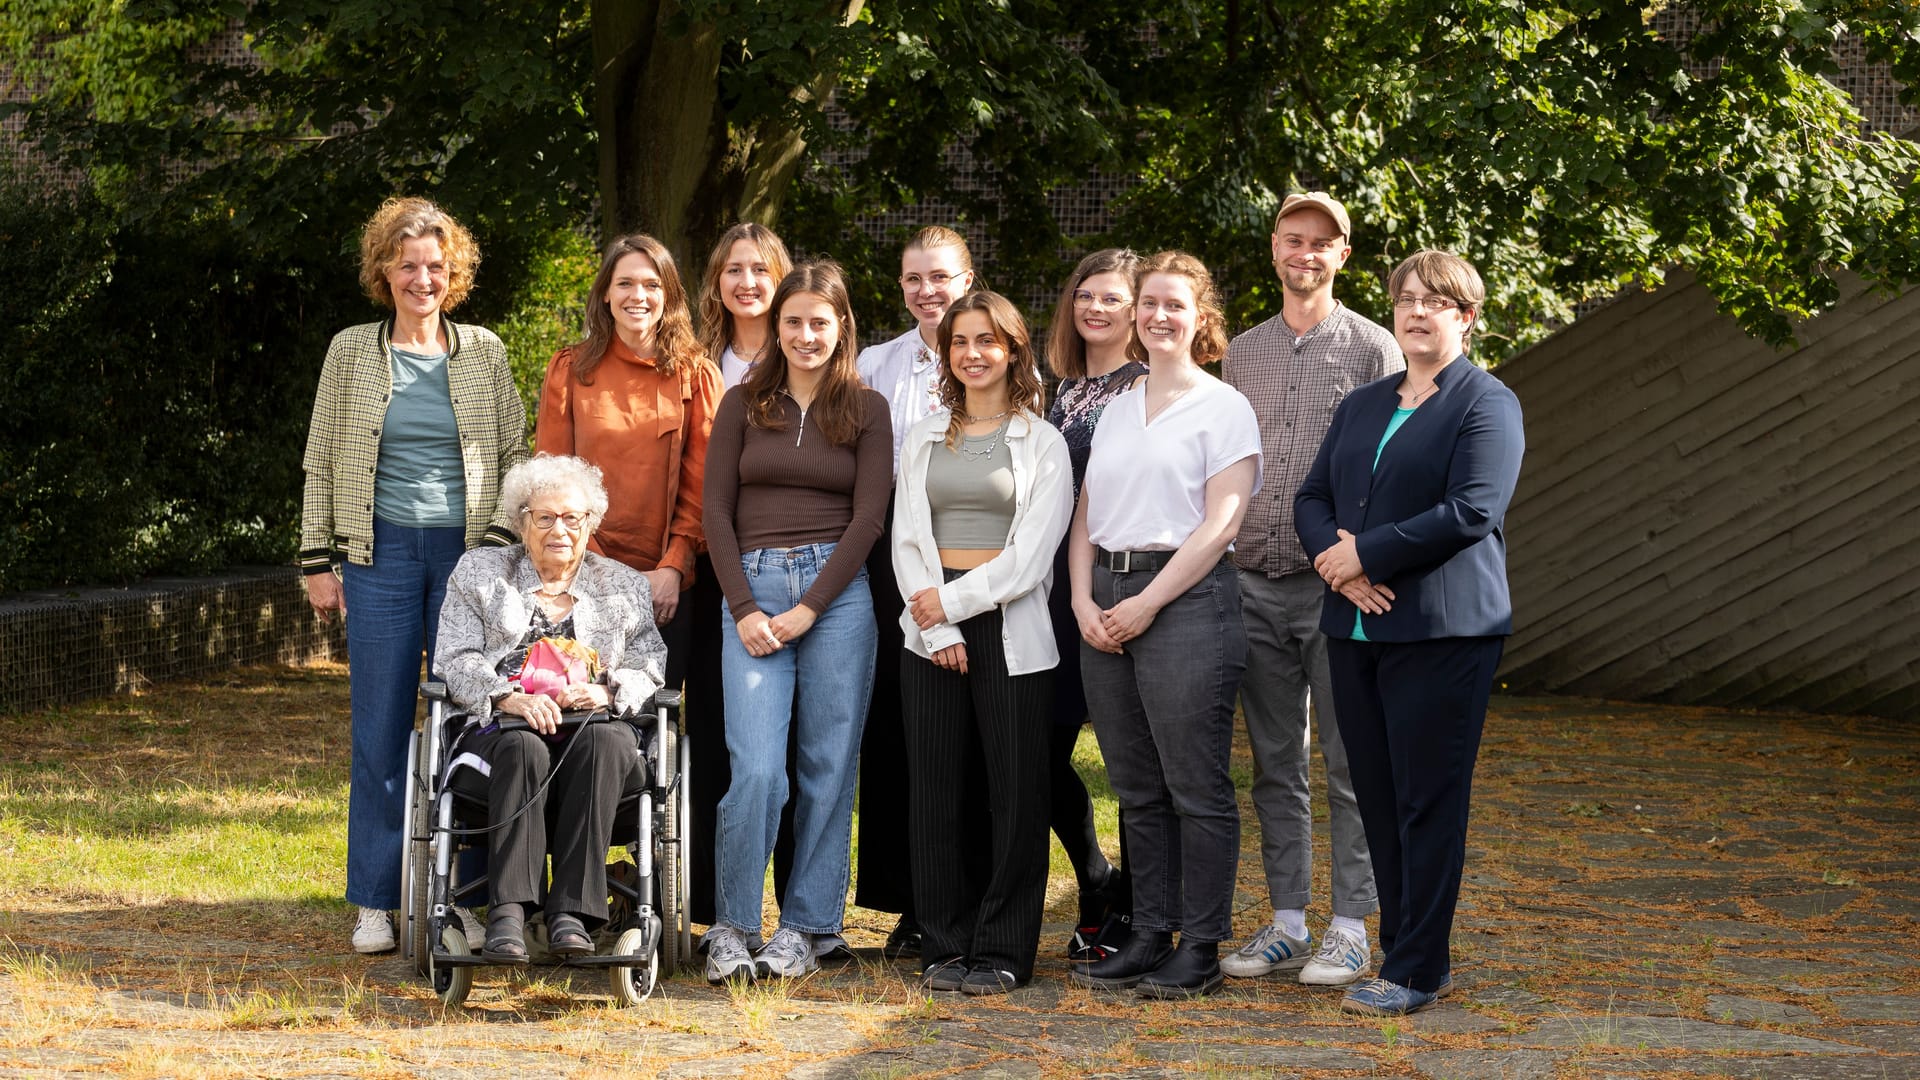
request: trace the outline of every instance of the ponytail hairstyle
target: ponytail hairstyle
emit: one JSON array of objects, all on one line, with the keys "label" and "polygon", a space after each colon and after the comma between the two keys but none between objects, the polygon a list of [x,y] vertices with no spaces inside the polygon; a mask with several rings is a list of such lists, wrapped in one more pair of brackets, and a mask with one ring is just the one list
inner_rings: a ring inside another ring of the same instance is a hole
[{"label": "ponytail hairstyle", "polygon": [[[1225,357],[1229,340],[1225,327],[1224,314],[1212,276],[1204,264],[1196,257],[1185,252],[1171,250],[1160,252],[1141,261],[1134,276],[1134,291],[1137,298],[1145,281],[1150,275],[1157,274],[1187,278],[1195,295],[1198,318],[1191,353],[1192,361],[1199,366],[1214,363]],[[1136,334],[1126,350],[1129,358],[1145,363],[1148,357]]]},{"label": "ponytail hairstyle", "polygon": [[[785,276],[773,294],[772,305],[773,331],[777,345],[785,307],[795,299],[814,298],[827,302],[838,320],[838,338],[807,414],[835,447],[856,444],[865,421],[864,386],[857,367],[857,334],[848,291],[841,268],[829,259],[800,263]],[[781,346],[780,363],[764,362],[755,365],[741,385],[750,425],[767,430],[785,430],[786,424],[780,400],[788,384],[788,363]]]},{"label": "ponytail hairstyle", "polygon": [[705,355],[694,331],[686,294],[673,257],[663,244],[646,234],[634,233],[612,241],[604,250],[602,263],[586,301],[583,339],[571,347],[572,374],[583,385],[591,385],[593,373],[618,336],[606,299],[617,264],[628,254],[640,254],[652,262],[662,281],[664,307],[655,335],[658,370],[664,375],[674,375],[682,365],[692,366]]},{"label": "ponytail hairstyle", "polygon": [[[742,240],[753,243],[777,286],[791,269],[792,260],[781,238],[770,229],[757,223],[744,222],[733,225],[724,232],[710,254],[703,277],[700,316],[700,339],[704,353],[717,365],[723,352],[734,342],[733,315],[723,302],[721,294],[721,279],[733,247]],[[772,331],[769,327],[769,346],[774,345]]]},{"label": "ponytail hairstyle", "polygon": [[1029,332],[1016,307],[1004,296],[987,289],[968,293],[956,299],[943,316],[938,332],[939,374],[939,399],[951,413],[946,436],[946,446],[954,448],[962,436],[965,387],[952,371],[951,361],[953,329],[959,315],[977,311],[987,317],[996,337],[1006,349],[1008,363],[1006,377],[1010,408],[1030,418],[1040,418],[1044,412],[1045,392],[1039,378]]}]

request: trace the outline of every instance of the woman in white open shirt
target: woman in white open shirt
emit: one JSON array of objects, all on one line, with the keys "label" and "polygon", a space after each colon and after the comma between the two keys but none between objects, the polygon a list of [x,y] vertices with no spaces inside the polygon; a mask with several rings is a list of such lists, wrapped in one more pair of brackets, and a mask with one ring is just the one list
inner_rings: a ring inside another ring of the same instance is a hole
[{"label": "woman in white open shirt", "polygon": [[1172,998],[1209,993],[1222,983],[1217,944],[1228,937],[1239,845],[1239,817],[1229,770],[1234,705],[1247,657],[1238,581],[1226,555],[1260,479],[1261,440],[1256,417],[1245,397],[1198,366],[1223,357],[1228,340],[1209,272],[1196,258],[1165,251],[1139,265],[1135,285],[1136,343],[1150,370],[1143,382],[1110,402],[1096,431],[1068,549],[1074,611],[1082,633],[1082,676],[1089,709],[1122,813],[1133,889],[1133,934],[1119,952],[1074,970],[1076,984]]},{"label": "woman in white open shirt", "polygon": [[[1047,605],[1054,553],[1065,534],[1072,510],[1072,466],[1064,438],[1043,419],[1043,395],[1027,330],[1014,306],[999,294],[978,291],[954,301],[939,325],[941,410],[913,425],[904,441],[895,496],[891,559],[907,608],[902,617],[901,687],[908,763],[910,861],[927,989],[1002,994],[1030,981],[1041,925],[1048,870],[1048,724],[1058,652]],[[990,835],[990,856],[983,866],[961,856],[981,833]],[[977,781],[966,765],[975,759],[985,764]]]}]

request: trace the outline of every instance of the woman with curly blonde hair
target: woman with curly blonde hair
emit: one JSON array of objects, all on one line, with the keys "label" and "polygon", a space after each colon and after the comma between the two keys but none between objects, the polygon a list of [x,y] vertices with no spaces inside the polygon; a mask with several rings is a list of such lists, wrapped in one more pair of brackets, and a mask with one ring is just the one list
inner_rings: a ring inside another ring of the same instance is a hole
[{"label": "woman with curly blonde hair", "polygon": [[[343,330],[332,340],[322,371],[303,462],[305,473],[300,560],[310,602],[323,619],[352,610],[348,626],[352,745],[346,898],[361,908],[352,939],[356,952],[390,951],[396,944],[390,911],[399,906],[404,770],[423,655],[432,657],[447,579],[464,551],[482,542],[511,543],[519,509],[499,506],[500,478],[525,456],[526,416],[501,341],[489,331],[445,318],[471,290],[480,253],[468,231],[431,201],[397,197],[381,205],[362,233],[360,279],[370,299],[391,313],[384,319]],[[466,914],[467,929],[477,938],[479,926]]]}]

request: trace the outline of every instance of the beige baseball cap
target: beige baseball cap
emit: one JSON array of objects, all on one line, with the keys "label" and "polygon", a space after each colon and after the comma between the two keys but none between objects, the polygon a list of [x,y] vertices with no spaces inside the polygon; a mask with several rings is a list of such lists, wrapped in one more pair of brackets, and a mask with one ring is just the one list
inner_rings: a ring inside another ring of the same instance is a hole
[{"label": "beige baseball cap", "polygon": [[1351,238],[1351,223],[1347,212],[1342,204],[1323,191],[1312,191],[1303,193],[1292,193],[1286,196],[1276,218],[1276,231],[1279,220],[1299,209],[1307,208],[1316,209],[1330,216],[1340,229],[1342,237]]}]

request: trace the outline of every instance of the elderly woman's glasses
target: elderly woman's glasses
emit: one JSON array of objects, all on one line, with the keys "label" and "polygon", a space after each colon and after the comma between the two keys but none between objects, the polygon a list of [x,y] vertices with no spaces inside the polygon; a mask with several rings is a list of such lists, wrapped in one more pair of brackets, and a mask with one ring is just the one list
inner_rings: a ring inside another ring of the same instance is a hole
[{"label": "elderly woman's glasses", "polygon": [[532,514],[532,522],[536,528],[543,530],[551,529],[557,524],[563,524],[569,531],[577,533],[592,520],[592,514],[585,512],[558,514],[546,511],[535,511],[528,507],[523,507],[523,513]]},{"label": "elderly woman's glasses", "polygon": [[1410,294],[1403,294],[1393,298],[1393,307],[1403,310],[1418,308],[1427,314],[1435,314],[1450,308],[1464,308],[1468,305],[1439,294],[1430,294],[1423,296],[1417,296]]}]

